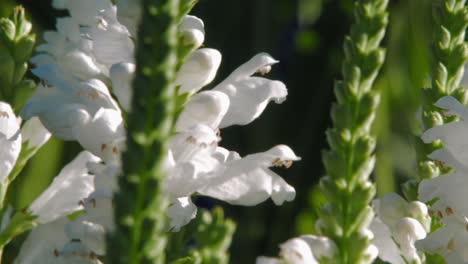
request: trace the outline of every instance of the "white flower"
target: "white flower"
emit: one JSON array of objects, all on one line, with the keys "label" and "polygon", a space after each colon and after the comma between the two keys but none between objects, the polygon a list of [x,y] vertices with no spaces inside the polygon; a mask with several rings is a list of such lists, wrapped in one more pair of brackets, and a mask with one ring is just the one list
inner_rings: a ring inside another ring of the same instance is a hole
[{"label": "white flower", "polygon": [[295,191],[293,187],[289,185],[278,175],[269,169],[269,167],[279,167],[283,166],[287,168],[295,161],[300,160],[290,148],[284,145],[278,145],[267,151],[262,153],[251,154],[243,158],[235,159],[223,163],[221,168],[213,172],[212,180],[204,187],[197,191],[201,194],[225,201],[231,204],[253,206],[271,197],[276,205],[280,205],[285,201],[292,201],[295,197]]},{"label": "white flower", "polygon": [[135,70],[135,65],[131,63],[118,63],[113,65],[110,69],[110,77],[112,84],[113,92],[118,99],[123,109],[130,112],[133,92],[131,83],[133,79],[133,77]]},{"label": "white flower", "polygon": [[82,0],[78,1],[74,0],[53,0],[53,6],[58,9],[68,9],[72,18],[80,25],[91,25],[95,21],[99,11],[111,7],[111,2],[107,0]]},{"label": "white flower", "polygon": [[468,147],[468,141],[465,136],[468,131],[468,110],[453,97],[443,97],[435,105],[446,110],[448,115],[458,115],[461,120],[434,127],[426,131],[421,137],[425,143],[429,143],[439,138],[442,142],[445,148],[434,151],[429,157],[439,161],[441,166],[450,166],[455,170],[450,173],[434,178],[424,180],[419,184],[418,197],[423,202],[436,201],[431,207],[434,217],[438,217],[445,225],[445,226],[428,235],[426,239],[417,242],[416,246],[422,250],[431,253],[438,253],[442,255],[448,263],[468,263],[468,232],[466,228],[468,225],[468,206],[466,202],[466,188],[468,188],[468,181],[466,176],[468,172],[468,153],[465,148]]},{"label": "white flower", "polygon": [[108,163],[119,162],[121,152],[124,147],[125,132],[123,126],[123,121],[120,112],[110,109],[101,108],[94,116],[90,116],[87,111],[81,110],[81,119],[73,126],[73,133],[74,137],[83,147],[101,158]]},{"label": "white flower", "polygon": [[331,260],[337,253],[337,248],[334,242],[328,238],[311,235],[305,235],[291,239],[280,245],[280,258],[271,258],[261,257],[257,258],[256,264],[277,264],[281,263],[296,264],[309,264],[318,263],[323,258]]},{"label": "white flower", "polygon": [[422,263],[419,255],[415,246],[415,242],[426,237],[426,231],[424,226],[428,227],[430,220],[428,215],[426,206],[418,201],[408,202],[395,193],[390,193],[385,195],[381,198],[373,201],[373,205],[376,215],[371,224],[370,228],[374,235],[372,242],[378,249],[378,257],[383,260],[394,264],[415,263]]},{"label": "white flower", "polygon": [[221,53],[214,49],[207,48],[203,48],[192,52],[181,67],[177,75],[175,82],[176,86],[180,86],[179,91],[180,94],[187,93],[192,94],[196,92],[209,83],[215,78],[216,74],[221,62]]},{"label": "white flower", "polygon": [[33,117],[25,123],[21,129],[22,141],[27,144],[28,149],[37,149],[43,146],[51,137],[51,133],[43,126],[41,122],[37,117]]},{"label": "white flower", "polygon": [[103,226],[94,223],[89,221],[84,220],[82,221],[76,220],[68,223],[65,227],[65,231],[68,237],[72,240],[78,240],[84,245],[98,255],[105,255],[105,230]]},{"label": "white flower", "polygon": [[204,91],[193,96],[187,103],[178,118],[175,127],[176,131],[180,132],[188,130],[198,124],[205,125],[215,130],[218,129],[220,123],[228,110],[230,102],[228,96],[221,92],[215,91]]},{"label": "white flower", "polygon": [[95,162],[99,160],[90,153],[84,151],[79,154],[72,162],[65,166],[47,189],[37,198],[33,202],[29,208],[33,215],[38,216],[37,221],[40,223],[46,223],[67,215],[81,209],[80,201],[87,197],[94,189],[93,182],[93,176],[88,174],[86,166],[88,162]]},{"label": "white flower", "polygon": [[179,26],[179,31],[181,32],[183,39],[183,44],[187,45],[191,45],[195,48],[200,47],[203,43],[205,38],[205,34],[204,25],[203,21],[197,17],[188,15],[186,15],[182,20],[181,24]]},{"label": "white flower", "polygon": [[169,171],[166,183],[166,189],[171,198],[185,197],[192,194],[212,180],[213,176],[209,173],[214,170],[221,162],[213,156],[217,149],[217,143],[220,139],[211,128],[201,125],[197,125],[186,131],[175,135],[171,140],[170,145],[170,149],[167,161],[167,166]]},{"label": "white flower", "polygon": [[118,22],[115,8],[110,8],[104,10],[100,15],[98,19],[98,23],[90,29],[90,35],[93,41],[93,53],[97,60],[108,67],[117,63],[127,62],[134,63],[134,45],[130,33],[127,28]]},{"label": "white flower", "polygon": [[117,0],[116,2],[117,12],[117,16],[120,23],[126,26],[130,33],[134,36],[136,36],[137,29],[139,22],[141,18],[141,5],[139,1],[129,0]]},{"label": "white flower", "polygon": [[197,213],[197,208],[191,201],[190,197],[182,197],[176,199],[172,202],[167,210],[167,215],[170,220],[170,228],[174,231],[179,231],[181,227],[185,225],[195,218]]},{"label": "white flower", "polygon": [[62,248],[69,240],[65,234],[64,227],[68,221],[66,217],[63,217],[46,224],[40,225],[32,230],[22,245],[19,253],[14,263],[17,264],[28,264],[57,263],[59,252]]},{"label": "white flower", "polygon": [[279,81],[274,81],[261,77],[252,77],[253,74],[257,73],[265,74],[269,72],[272,65],[278,62],[269,55],[265,53],[261,53],[256,55],[251,59],[239,67],[227,78],[222,82],[216,86],[213,90],[222,92],[228,95],[231,103],[228,111],[220,126],[222,128],[234,125],[245,125],[253,121],[262,113],[270,101],[274,101],[281,104],[285,99],[287,95],[287,90],[284,84]]},{"label": "white flower", "polygon": [[15,116],[12,109],[9,104],[0,101],[0,185],[4,182],[14,166],[21,150],[21,135],[19,132],[19,125],[18,121]]}]

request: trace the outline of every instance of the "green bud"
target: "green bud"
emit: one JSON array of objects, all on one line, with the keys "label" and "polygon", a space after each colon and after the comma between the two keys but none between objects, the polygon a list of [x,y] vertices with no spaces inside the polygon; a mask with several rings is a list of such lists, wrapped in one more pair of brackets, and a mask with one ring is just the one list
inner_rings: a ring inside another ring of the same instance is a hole
[{"label": "green bud", "polygon": [[338,104],[344,104],[346,101],[348,96],[347,92],[346,85],[343,81],[335,81],[334,86],[334,93],[337,99]]},{"label": "green bud", "polygon": [[347,60],[351,60],[352,58],[356,56],[356,48],[351,38],[350,37],[346,37],[344,41],[343,48],[345,56],[345,57]]},{"label": "green bud", "polygon": [[26,62],[29,58],[30,57],[34,47],[35,43],[35,35],[28,35],[24,37],[20,39],[19,39],[14,47],[14,58],[15,58],[17,62]]},{"label": "green bud", "polygon": [[325,176],[321,178],[319,182],[321,189],[322,194],[324,195],[329,203],[334,204],[341,200],[342,188],[342,186],[338,185],[336,181],[329,176]]},{"label": "green bud", "polygon": [[445,88],[448,76],[447,68],[441,63],[439,62],[436,69],[434,78],[435,82],[435,87],[432,87],[440,94],[445,94],[446,92]]},{"label": "green bud", "polygon": [[13,20],[16,25],[16,39],[21,38],[28,35],[30,32],[32,28],[32,24],[26,19],[25,14],[24,8],[20,6],[16,6],[14,11],[13,18]]},{"label": "green bud", "polygon": [[334,179],[339,179],[345,176],[346,168],[346,162],[341,155],[337,152],[333,150],[329,150],[327,151],[323,151],[322,154],[322,159],[325,167],[330,177]]},{"label": "green bud", "polygon": [[438,126],[444,124],[444,117],[439,112],[435,111],[430,111],[432,112],[424,112],[423,115],[423,120],[425,125],[430,128],[431,127]]},{"label": "green bud", "polygon": [[[15,37],[16,29],[15,24],[11,21],[5,18],[0,18],[0,33],[5,40],[13,41]],[[0,38],[0,42],[1,40],[3,38]]]},{"label": "green bud", "polygon": [[439,48],[443,49],[447,49],[450,47],[451,41],[451,35],[449,30],[448,30],[443,26],[441,26],[439,30],[440,37],[440,41],[438,44]]},{"label": "green bud", "polygon": [[440,175],[440,169],[438,165],[433,161],[425,161],[419,163],[419,167],[420,177],[424,179],[427,179],[436,177]]},{"label": "green bud", "polygon": [[414,201],[418,199],[418,191],[419,181],[415,180],[410,180],[402,184],[402,190],[403,194],[408,201]]},{"label": "green bud", "polygon": [[364,183],[359,183],[353,191],[353,199],[351,199],[350,204],[351,208],[352,208],[351,212],[358,212],[362,211],[363,208],[367,207],[369,203],[372,199],[374,196],[376,191],[375,186],[371,184],[368,182]]},{"label": "green bud", "polygon": [[370,206],[366,206],[363,208],[359,208],[360,211],[356,211],[357,215],[351,215],[350,220],[352,220],[352,222],[348,230],[349,233],[354,232],[358,232],[356,231],[362,230],[368,227],[372,221],[374,217],[374,213],[372,208]]},{"label": "green bud", "polygon": [[347,130],[341,131],[335,128],[331,128],[326,131],[327,142],[328,142],[331,148],[337,151],[342,154],[344,154],[352,139],[350,132]]},{"label": "green bud", "polygon": [[331,117],[333,121],[338,129],[345,129],[349,127],[352,120],[352,113],[349,111],[347,109],[344,105],[340,105],[336,103],[332,104],[331,113]]},{"label": "green bud", "polygon": [[321,234],[328,234],[332,237],[341,236],[343,235],[342,222],[343,224],[343,217],[339,210],[331,204],[327,204],[320,209],[319,213],[318,213],[322,222],[319,222],[320,226],[315,225],[318,232],[319,230]]},{"label": "green bud", "polygon": [[14,73],[12,83],[12,85],[15,85],[19,83],[23,78],[28,68],[28,66],[26,62],[22,62],[24,63],[17,63],[14,68]]}]

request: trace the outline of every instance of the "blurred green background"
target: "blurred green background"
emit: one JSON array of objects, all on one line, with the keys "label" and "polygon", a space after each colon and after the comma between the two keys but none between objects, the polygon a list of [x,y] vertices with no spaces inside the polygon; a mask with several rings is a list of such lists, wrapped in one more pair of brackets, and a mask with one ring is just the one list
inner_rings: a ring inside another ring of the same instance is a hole
[{"label": "blurred green background", "polygon": [[[316,185],[323,172],[321,161],[321,150],[327,147],[324,132],[330,125],[329,110],[334,99],[333,90],[334,79],[340,78],[340,65],[343,54],[341,49],[344,36],[348,32],[352,21],[353,0],[201,0],[191,13],[205,20],[206,34],[205,46],[219,49],[223,55],[223,61],[214,84],[218,83],[237,67],[258,52],[266,51],[281,62],[274,67],[268,78],[283,80],[289,90],[288,99],[281,105],[271,104],[260,118],[248,126],[227,128],[222,131],[222,145],[243,155],[266,150],[277,144],[288,144],[303,159],[288,170],[278,170],[279,174],[297,190],[296,201],[277,207],[270,201],[254,207],[232,206],[218,201],[202,198],[197,201],[199,205],[209,208],[215,205],[222,205],[227,215],[239,224],[231,248],[231,263],[253,263],[257,255],[277,255],[278,244],[297,234],[313,233],[316,211],[323,202]],[[386,63],[377,82],[377,87],[382,93],[382,102],[375,128],[378,139],[376,171],[373,176],[377,183],[379,195],[391,191],[399,191],[401,183],[415,176],[416,166],[414,151],[412,146],[419,128],[416,118],[420,88],[426,84],[429,61],[428,52],[430,41],[430,8],[428,0],[392,0],[390,4],[390,25],[384,42],[388,50]],[[50,141],[30,163],[9,194],[10,201],[18,208],[24,207],[46,187],[62,166],[73,158],[82,149],[75,143],[64,143],[55,139]],[[0,15],[5,16],[14,4],[23,4],[34,23],[39,43],[43,42],[41,31],[54,29],[55,17],[68,15],[64,12],[53,10],[49,0],[0,0]]]}]

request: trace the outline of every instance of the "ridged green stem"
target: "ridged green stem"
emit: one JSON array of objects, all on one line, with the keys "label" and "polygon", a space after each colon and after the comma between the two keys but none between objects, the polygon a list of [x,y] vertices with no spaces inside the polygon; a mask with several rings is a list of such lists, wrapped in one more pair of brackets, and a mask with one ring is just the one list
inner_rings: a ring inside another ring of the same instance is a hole
[{"label": "ridged green stem", "polygon": [[[460,85],[461,80],[464,72],[464,66],[468,57],[468,46],[465,40],[465,33],[468,23],[468,9],[465,4],[466,0],[433,0],[433,45],[432,50],[433,60],[431,73],[432,87],[422,90],[422,98],[423,122],[424,130],[453,121],[455,117],[445,116],[443,110],[433,105],[442,97],[447,96],[452,96],[456,98],[465,105],[468,95],[466,89]],[[430,160],[426,156],[442,146],[440,142],[434,142],[426,145],[423,144],[418,148],[419,174],[420,179],[435,177],[449,170]]]},{"label": "ridged green stem", "polygon": [[115,207],[116,229],[114,233],[109,234],[107,248],[107,258],[106,263],[131,263],[135,264],[154,263],[165,263],[164,251],[166,244],[166,237],[165,232],[167,228],[165,211],[168,203],[162,192],[162,183],[166,175],[162,167],[167,151],[167,143],[172,133],[175,114],[176,102],[174,82],[178,63],[178,33],[177,29],[180,19],[179,0],[142,0],[142,16],[138,35],[136,55],[136,74],[133,85],[134,89],[132,105],[132,110],[128,116],[127,151],[123,153],[123,176],[119,178],[119,191],[115,196]]},{"label": "ridged green stem", "polygon": [[361,231],[369,226],[373,213],[369,205],[375,194],[375,186],[368,180],[374,166],[375,139],[371,134],[371,129],[379,102],[379,93],[372,88],[375,79],[384,61],[386,51],[379,46],[385,34],[388,18],[387,8],[388,0],[357,0],[355,4],[355,23],[351,28],[350,35],[346,37],[344,45],[345,56],[342,69],[343,80],[335,82],[335,92],[337,99],[337,103],[333,105],[331,112],[333,128],[327,130],[327,140],[330,146],[330,150],[324,151],[322,156],[327,175],[321,179],[320,187],[328,202],[319,213],[320,217],[317,226],[317,232],[332,239],[338,246],[338,255],[335,260],[322,261],[329,263],[366,263],[369,258],[364,253],[370,243],[369,239]]}]

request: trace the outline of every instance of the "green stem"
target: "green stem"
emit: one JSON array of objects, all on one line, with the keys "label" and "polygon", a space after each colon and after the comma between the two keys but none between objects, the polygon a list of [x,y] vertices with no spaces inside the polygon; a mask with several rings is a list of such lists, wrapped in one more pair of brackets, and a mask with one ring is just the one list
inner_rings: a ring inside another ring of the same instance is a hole
[{"label": "green stem", "polygon": [[364,253],[370,243],[369,239],[363,236],[361,230],[368,228],[373,215],[369,205],[375,193],[375,188],[368,180],[374,164],[375,140],[370,131],[376,114],[376,110],[379,104],[379,93],[374,90],[372,86],[384,61],[385,52],[379,45],[384,36],[388,20],[386,9],[388,0],[357,0],[355,9],[356,23],[352,26],[350,35],[346,38],[344,46],[345,56],[343,63],[343,81],[338,81],[335,86],[335,93],[338,101],[333,107],[331,112],[334,126],[327,131],[327,139],[331,149],[322,153],[327,176],[321,179],[321,189],[327,199],[328,203],[319,214],[322,225],[317,232],[334,240],[338,247],[339,252],[334,261],[338,263],[358,263],[368,261]]},{"label": "green stem", "polygon": [[134,92],[132,104],[132,111],[128,116],[127,150],[123,155],[123,170],[124,174],[119,180],[119,191],[115,196],[115,203],[116,231],[108,236],[107,263],[165,263],[166,231],[167,227],[165,213],[168,203],[162,192],[162,183],[165,177],[165,173],[162,167],[167,151],[167,144],[173,131],[176,103],[175,88],[173,84],[177,70],[178,59],[178,33],[177,28],[180,21],[179,6],[179,0],[142,0],[143,10],[137,43],[136,64],[137,68],[134,80]]}]

